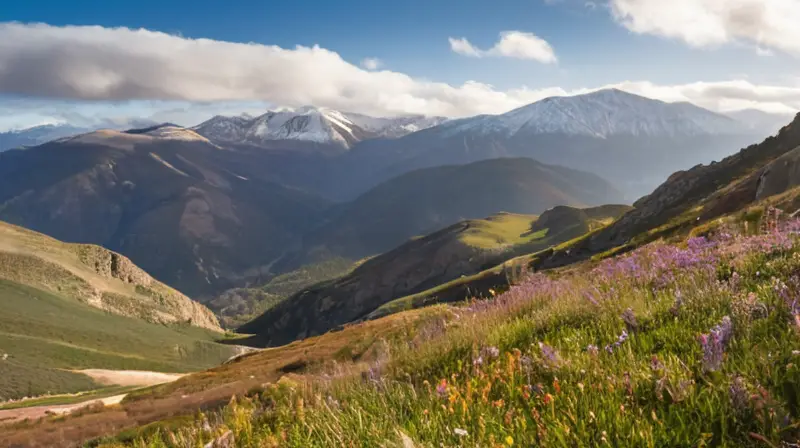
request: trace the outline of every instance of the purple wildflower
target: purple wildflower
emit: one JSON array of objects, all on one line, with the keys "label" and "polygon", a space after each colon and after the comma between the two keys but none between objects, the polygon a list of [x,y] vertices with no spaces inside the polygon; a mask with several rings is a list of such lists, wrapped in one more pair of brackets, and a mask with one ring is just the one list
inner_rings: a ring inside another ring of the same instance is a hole
[{"label": "purple wildflower", "polygon": [[548,345],[542,342],[538,344],[544,358],[546,364],[551,367],[557,367],[561,361],[559,356],[555,349]]},{"label": "purple wildflower", "polygon": [[598,346],[590,344],[586,347],[587,354],[588,353],[593,356],[596,356],[599,352]]},{"label": "purple wildflower", "polygon": [[614,349],[618,348],[627,340],[629,336],[627,331],[623,330],[621,334],[616,341],[612,344],[610,344],[605,346],[605,350],[609,353],[613,353]]},{"label": "purple wildflower", "polygon": [[731,319],[726,315],[720,324],[711,329],[710,334],[702,334],[699,339],[703,352],[703,367],[706,372],[717,371],[721,366],[724,357],[724,353],[728,343],[732,337],[733,327]]}]

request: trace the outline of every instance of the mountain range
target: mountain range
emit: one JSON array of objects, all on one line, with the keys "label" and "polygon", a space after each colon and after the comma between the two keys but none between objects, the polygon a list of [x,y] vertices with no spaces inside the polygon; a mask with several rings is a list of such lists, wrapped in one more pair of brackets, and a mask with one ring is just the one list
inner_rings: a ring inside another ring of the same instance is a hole
[{"label": "mountain range", "polygon": [[[72,242],[99,244],[122,253],[164,282],[194,297],[207,297],[223,290],[265,280],[308,263],[338,256],[354,260],[388,251],[413,236],[425,234],[466,219],[484,217],[498,212],[539,213],[555,205],[585,206],[629,201],[679,168],[721,158],[735,148],[755,140],[763,125],[743,126],[738,120],[685,103],[664,103],[613,89],[578,96],[549,98],[500,115],[448,120],[432,117],[377,118],[316,107],[271,111],[259,116],[215,117],[190,129],[168,123],[126,131],[102,130],[56,139],[23,151],[6,151],[0,155],[0,218]],[[33,129],[29,137],[52,135],[56,128]],[[78,128],[58,127],[57,135],[77,132]]]},{"label": "mountain range", "polygon": [[463,163],[498,157],[530,157],[538,161],[592,172],[612,181],[632,200],[650,191],[673,172],[682,168],[721,159],[729,154],[730,148],[741,147],[770,135],[772,131],[743,125],[735,119],[686,103],[667,103],[616,90],[604,90],[584,95],[548,98],[501,115],[481,116],[455,120],[393,140],[373,140],[362,143],[340,158],[334,181],[323,187],[330,197],[336,199],[349,198],[391,177],[416,169],[446,164]]},{"label": "mountain range", "polygon": [[239,116],[216,116],[192,128],[196,132],[216,142],[231,144],[246,144],[267,147],[273,146],[278,142],[294,141],[328,146],[338,149],[348,149],[361,141],[378,138],[396,138],[420,130],[435,126],[446,120],[440,117],[415,116],[392,118],[380,118],[351,113],[345,113],[330,109],[308,106],[293,110],[270,111],[255,118]]},{"label": "mountain range", "polygon": [[[229,403],[232,418],[249,423],[237,403],[260,403],[257,425],[270,425],[278,408],[294,419],[299,411],[341,416],[344,401],[287,395],[318,372],[339,374],[373,405],[384,395],[381,368],[391,369],[407,409],[422,396],[435,406],[417,410],[421,419],[438,409],[443,394],[426,391],[424,382],[452,386],[462,374],[478,380],[486,368],[513,381],[529,381],[499,363],[532,361],[531,374],[546,378],[556,404],[592,391],[551,380],[555,368],[582,379],[581,363],[630,362],[614,373],[626,410],[632,405],[624,385],[638,362],[651,376],[674,370],[714,384],[720,409],[730,404],[730,377],[702,370],[703,331],[717,332],[728,313],[735,317],[736,333],[721,363],[759,349],[764,356],[736,364],[749,367],[749,379],[773,363],[772,352],[789,361],[794,321],[772,277],[793,275],[797,258],[788,252],[748,247],[750,258],[699,270],[685,255],[706,236],[742,225],[742,238],[770,224],[773,205],[791,213],[800,207],[800,116],[773,136],[739,150],[739,141],[755,142],[771,120],[750,111],[736,119],[683,103],[667,104],[611,89],[571,98],[550,98],[505,114],[443,121],[387,122],[319,108],[270,112],[260,117],[218,117],[192,128],[166,123],[125,131],[101,130],[60,137],[43,144],[0,152],[0,221],[0,256],[0,352],[12,355],[0,361],[0,396],[9,397],[100,388],[80,370],[96,368],[185,372],[225,364],[162,386],[132,392],[117,406],[24,425],[0,425],[0,438],[18,443],[62,437],[67,429],[81,436],[39,445],[57,446],[165,419],[177,425],[183,416]],[[215,315],[187,295],[212,306],[249,336],[235,340],[221,334]],[[682,272],[681,277],[654,275],[640,279],[629,273],[637,260]],[[767,320],[756,317],[745,285],[772,300]],[[655,394],[653,425],[669,418],[664,409],[694,402],[665,403]],[[243,351],[232,343],[275,348],[228,360]],[[645,253],[659,258],[628,258],[624,253],[656,241]],[[659,184],[630,205],[619,204],[657,179]],[[501,421],[506,410],[473,401]],[[502,397],[509,400],[534,390],[521,387]],[[767,348],[745,344],[756,331]],[[725,240],[706,246],[724,256]],[[598,265],[616,273],[592,278]],[[199,428],[197,440],[205,445],[210,431]],[[136,434],[159,434],[162,428],[150,426]],[[733,286],[733,269],[747,281]],[[429,305],[467,300],[463,306]],[[524,406],[548,395],[525,397]],[[494,359],[494,347],[511,356]],[[463,440],[447,429],[446,440]],[[791,378],[774,390],[786,391]],[[612,266],[602,261],[619,256]]]}]

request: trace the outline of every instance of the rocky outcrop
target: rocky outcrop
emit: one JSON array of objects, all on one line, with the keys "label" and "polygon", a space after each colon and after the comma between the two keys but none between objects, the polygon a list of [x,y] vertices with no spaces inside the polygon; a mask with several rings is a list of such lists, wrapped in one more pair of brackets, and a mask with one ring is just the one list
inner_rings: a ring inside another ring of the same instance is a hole
[{"label": "rocky outcrop", "polygon": [[125,257],[98,246],[88,245],[81,245],[78,252],[82,262],[88,266],[94,269],[96,273],[106,278],[116,278],[126,283],[144,287],[148,287],[153,283],[153,279],[144,271],[138,267]]},{"label": "rocky outcrop", "polygon": [[96,245],[66,244],[38,233],[0,222],[0,278],[53,292],[85,303],[109,312],[161,324],[184,323],[216,331],[221,331],[218,321],[210,310],[177,291],[156,280],[124,256]]},{"label": "rocky outcrop", "polygon": [[127,258],[119,254],[98,246],[90,245],[76,245],[76,251],[83,264],[91,268],[103,278],[114,279],[133,286],[137,296],[144,298],[144,303],[140,300],[134,301],[126,300],[126,295],[114,294],[104,294],[104,306],[125,315],[127,309],[137,317],[162,323],[185,322],[192,325],[220,331],[218,320],[210,310],[175,290],[157,281]]},{"label": "rocky outcrop", "polygon": [[778,194],[800,185],[800,145],[798,147],[780,157],[765,167],[760,174],[758,181],[758,185],[755,198],[759,200],[773,195]]}]

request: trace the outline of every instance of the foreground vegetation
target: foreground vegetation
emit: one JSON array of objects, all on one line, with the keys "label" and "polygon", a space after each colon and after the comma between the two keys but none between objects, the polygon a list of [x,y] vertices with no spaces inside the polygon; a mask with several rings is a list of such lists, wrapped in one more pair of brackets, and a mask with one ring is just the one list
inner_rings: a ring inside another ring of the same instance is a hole
[{"label": "foreground vegetation", "polygon": [[800,267],[800,241],[797,223],[776,224],[757,236],[724,228],[705,228],[706,234],[675,245],[657,241],[634,252],[553,274],[535,274],[496,298],[452,308],[449,316],[433,320],[401,341],[387,341],[375,352],[370,365],[359,376],[333,369],[262,386],[232,400],[220,413],[198,414],[193,422],[165,431],[157,424],[106,443],[153,447],[193,446],[222,436],[235,438],[237,446],[752,446],[777,446],[800,439]]}]

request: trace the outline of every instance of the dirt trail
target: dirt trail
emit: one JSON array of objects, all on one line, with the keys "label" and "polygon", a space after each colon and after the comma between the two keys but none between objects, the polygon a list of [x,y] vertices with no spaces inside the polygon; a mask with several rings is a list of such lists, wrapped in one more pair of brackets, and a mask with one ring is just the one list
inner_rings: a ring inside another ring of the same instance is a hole
[{"label": "dirt trail", "polygon": [[[100,402],[105,406],[119,404],[127,394],[121,394],[102,398],[92,398],[79,403],[60,405],[45,405],[5,410],[0,410],[0,425],[28,419],[35,420],[50,415],[56,415],[67,414]],[[178,374],[144,371],[120,371],[97,369],[88,369],[75,371],[92,377],[96,381],[105,385],[136,386],[149,386],[171,382],[176,380],[185,374]]]},{"label": "dirt trail", "polygon": [[148,371],[135,371],[131,370],[123,371],[96,369],[87,369],[85,370],[78,370],[75,372],[84,374],[104,385],[137,386],[148,386],[170,382],[174,381],[183,376],[184,374],[165,373]]}]

